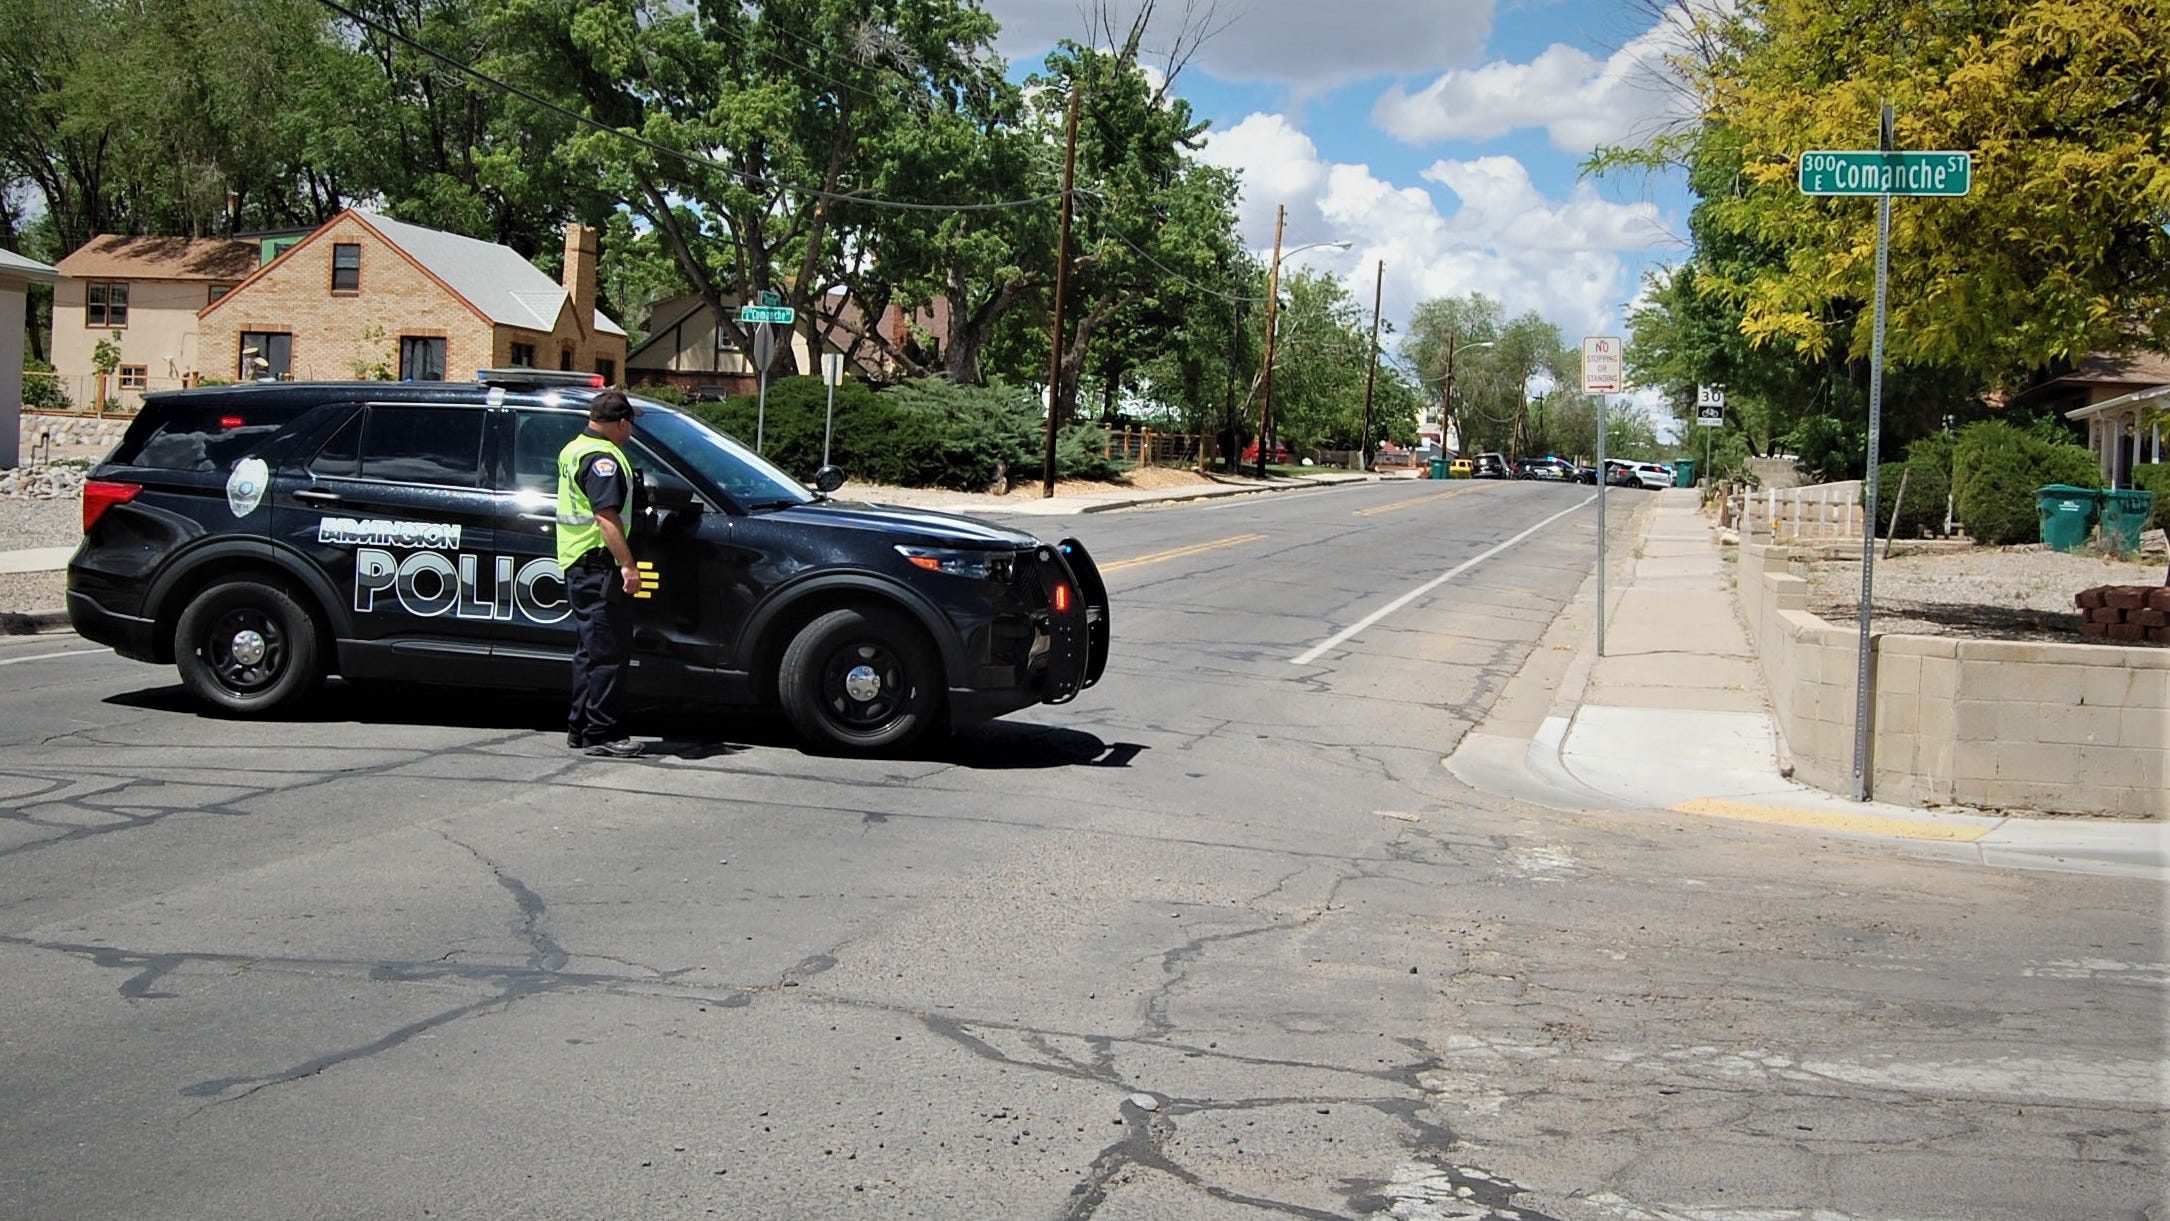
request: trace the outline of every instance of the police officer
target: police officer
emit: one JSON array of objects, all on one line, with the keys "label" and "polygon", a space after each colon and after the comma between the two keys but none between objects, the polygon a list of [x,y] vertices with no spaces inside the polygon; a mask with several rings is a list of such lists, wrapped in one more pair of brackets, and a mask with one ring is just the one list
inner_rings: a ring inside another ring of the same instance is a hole
[{"label": "police officer", "polygon": [[633,469],[624,451],[639,412],[620,391],[604,390],[590,402],[588,428],[563,447],[557,465],[556,549],[579,637],[573,660],[567,745],[593,756],[629,758],[642,754],[642,746],[622,733],[623,676],[632,650],[634,602],[644,583],[628,542],[635,514]]}]

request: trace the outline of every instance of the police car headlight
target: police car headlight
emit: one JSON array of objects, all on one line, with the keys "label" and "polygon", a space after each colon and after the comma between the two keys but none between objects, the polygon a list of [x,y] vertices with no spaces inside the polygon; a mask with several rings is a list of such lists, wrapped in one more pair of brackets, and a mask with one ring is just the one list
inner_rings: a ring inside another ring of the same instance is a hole
[{"label": "police car headlight", "polygon": [[936,549],[903,545],[896,545],[895,550],[916,568],[978,580],[1007,581],[1010,575],[1013,557],[1006,553],[971,550]]}]

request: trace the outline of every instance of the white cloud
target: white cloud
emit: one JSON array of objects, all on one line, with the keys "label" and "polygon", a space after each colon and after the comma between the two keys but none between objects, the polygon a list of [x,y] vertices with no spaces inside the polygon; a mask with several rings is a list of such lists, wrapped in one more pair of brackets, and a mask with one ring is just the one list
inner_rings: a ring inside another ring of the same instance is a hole
[{"label": "white cloud", "polygon": [[1394,85],[1381,95],[1373,110],[1373,123],[1394,137],[1414,145],[1455,139],[1486,141],[1525,127],[1544,127],[1555,148],[1580,155],[1601,144],[1635,140],[1693,115],[1692,104],[1665,58],[1681,49],[1683,34],[1677,7],[1665,19],[1602,61],[1575,47],[1557,43],[1526,64],[1495,61],[1474,67],[1449,69],[1413,95]]},{"label": "white cloud", "polygon": [[[1377,0],[1363,4],[1321,4],[1313,0],[1222,0],[1211,19],[1226,24],[1200,47],[1191,65],[1225,81],[1263,81],[1287,85],[1302,96],[1364,79],[1425,73],[1475,61],[1492,29],[1493,0]],[[1085,0],[988,0],[985,6],[1003,26],[997,48],[1014,62],[1036,61],[1061,38],[1089,43]],[[1145,62],[1161,59],[1184,9],[1162,0],[1148,33]],[[1123,30],[1141,0],[1109,0]]]},{"label": "white cloud", "polygon": [[1555,323],[1569,339],[1619,325],[1620,307],[1632,291],[1629,260],[1671,242],[1655,204],[1604,201],[1585,183],[1562,201],[1542,195],[1520,162],[1503,156],[1436,162],[1422,176],[1450,190],[1458,206],[1444,212],[1431,189],[1382,181],[1367,165],[1325,161],[1313,141],[1279,114],[1252,114],[1234,127],[1209,134],[1202,158],[1243,174],[1239,219],[1245,241],[1269,257],[1276,203],[1289,207],[1284,250],[1315,242],[1350,240],[1350,251],[1310,250],[1290,260],[1339,274],[1360,297],[1368,296],[1374,261],[1385,260],[1387,313],[1402,319],[1423,299],[1480,292],[1502,302],[1510,315],[1533,310]]}]

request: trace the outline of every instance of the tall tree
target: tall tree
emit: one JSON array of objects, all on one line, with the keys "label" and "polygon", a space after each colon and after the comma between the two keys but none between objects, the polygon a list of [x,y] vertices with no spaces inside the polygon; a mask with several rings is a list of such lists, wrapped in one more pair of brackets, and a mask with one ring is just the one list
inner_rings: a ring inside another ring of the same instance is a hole
[{"label": "tall tree", "polygon": [[1871,297],[1875,211],[1868,200],[1803,197],[1794,186],[1798,157],[1809,148],[1874,148],[1881,102],[1895,106],[1899,148],[1973,150],[1974,186],[1966,198],[1900,202],[1892,238],[1889,349],[1895,365],[1954,366],[1979,377],[2004,378],[2137,341],[2170,348],[2170,58],[2162,54],[2166,18],[2161,0],[1749,0],[1713,27],[1717,50],[1705,61],[1683,60],[1704,107],[1706,124],[1739,149],[1736,189],[1709,196],[1712,226],[1783,252],[1730,286],[1741,304],[1741,331],[1756,343],[1792,343],[1811,360],[1839,345],[1856,358],[1867,354],[1868,328],[1848,327],[1847,315]]}]

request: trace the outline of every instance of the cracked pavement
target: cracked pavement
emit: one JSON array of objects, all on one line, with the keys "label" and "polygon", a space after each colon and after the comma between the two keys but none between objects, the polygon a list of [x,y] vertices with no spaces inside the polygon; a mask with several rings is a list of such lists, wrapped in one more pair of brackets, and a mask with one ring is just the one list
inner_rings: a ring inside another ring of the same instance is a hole
[{"label": "cracked pavement", "polygon": [[[1072,705],[1033,710],[896,759],[809,757],[764,717],[649,717],[658,756],[630,763],[567,758],[555,705],[335,685],[294,717],[258,725],[201,716],[165,671],[95,654],[12,665],[0,732],[0,1030],[12,1054],[0,1085],[0,1214],[22,1218],[351,1216],[1512,1219],[1542,1221],[2163,1218],[2165,955],[2160,890],[2135,880],[2011,872],[1901,858],[1868,845],[1653,812],[1558,814],[1461,788],[1439,767],[1589,569],[1591,524],[1572,516],[1303,667],[1288,660],[1341,626],[1569,503],[1573,489],[1514,484],[1367,518],[1356,511],[1426,489],[1390,483],[1316,495],[1092,517],[1074,528],[1105,563],[1249,532],[1262,540],[1111,573],[1117,640],[1109,678]],[[0,642],[0,657],[68,649],[44,639]]]}]

